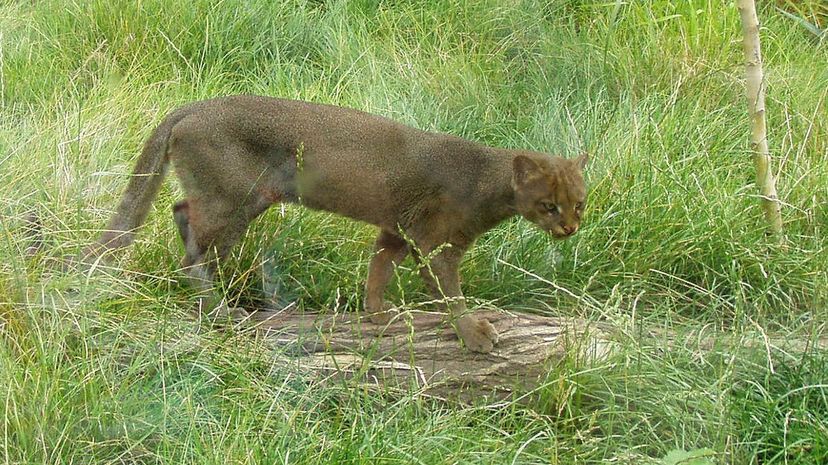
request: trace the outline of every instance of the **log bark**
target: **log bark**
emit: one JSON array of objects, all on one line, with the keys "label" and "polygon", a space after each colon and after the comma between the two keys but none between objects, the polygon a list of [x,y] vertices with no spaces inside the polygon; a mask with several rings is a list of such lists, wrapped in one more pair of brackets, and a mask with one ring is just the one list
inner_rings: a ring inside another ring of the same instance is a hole
[{"label": "log bark", "polygon": [[497,329],[500,337],[494,351],[487,354],[472,353],[462,348],[453,330],[445,321],[444,314],[408,310],[386,326],[376,325],[354,313],[338,314],[300,313],[261,313],[267,317],[256,323],[257,329],[294,357],[298,365],[318,373],[324,378],[345,379],[384,390],[407,391],[458,401],[469,401],[482,398],[502,399],[517,393],[526,394],[543,382],[551,364],[565,357],[598,358],[606,355],[611,347],[602,329],[583,320],[549,317],[525,314],[518,315],[497,311],[480,311],[479,315],[488,318]]},{"label": "log bark", "polygon": [[765,111],[764,82],[760,44],[759,31],[760,26],[756,12],[754,0],[736,0],[737,7],[740,13],[743,32],[743,45],[746,67],[746,88],[749,112],[751,123],[751,147],[761,199],[761,203],[770,232],[776,235],[780,235],[782,231],[782,223],[780,203],[777,194],[774,177],[771,170],[771,163],[767,140]]}]

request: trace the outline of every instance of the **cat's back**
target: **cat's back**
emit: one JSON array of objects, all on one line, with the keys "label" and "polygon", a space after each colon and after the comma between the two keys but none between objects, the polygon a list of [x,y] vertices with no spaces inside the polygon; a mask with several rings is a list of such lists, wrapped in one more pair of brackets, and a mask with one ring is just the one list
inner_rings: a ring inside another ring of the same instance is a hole
[{"label": "cat's back", "polygon": [[327,104],[255,95],[234,95],[196,102],[189,105],[192,114],[206,130],[213,130],[242,139],[255,139],[263,142],[288,138],[307,143],[319,143],[336,144],[345,149],[352,143],[381,140],[398,133],[414,136],[424,132],[388,118],[354,109]]}]

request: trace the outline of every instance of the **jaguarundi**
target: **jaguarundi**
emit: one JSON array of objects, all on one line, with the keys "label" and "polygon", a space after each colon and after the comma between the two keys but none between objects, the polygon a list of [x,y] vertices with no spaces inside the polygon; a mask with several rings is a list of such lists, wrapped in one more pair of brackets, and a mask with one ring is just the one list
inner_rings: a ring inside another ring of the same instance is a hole
[{"label": "jaguarundi", "polygon": [[[312,209],[328,211],[380,227],[368,273],[364,301],[365,310],[373,323],[386,324],[394,315],[382,297],[395,267],[410,253],[419,265],[420,273],[433,297],[439,301],[466,347],[474,352],[489,352],[497,342],[497,332],[490,322],[469,312],[461,291],[458,267],[465,252],[479,235],[517,213],[558,239],[570,236],[578,230],[586,198],[583,170],[588,156],[566,159],[535,152],[490,147],[455,136],[418,130],[387,118],[336,106],[258,96],[239,95],[194,102],[169,113],[146,141],[118,207],[101,238],[86,253],[86,257],[98,257],[131,244],[157,193],[171,161],[186,197],[173,206],[174,219],[186,249],[183,264],[190,283],[202,292],[211,289],[217,263],[244,234],[250,222],[272,205],[282,202],[298,203]],[[422,257],[430,257],[426,267]]]}]

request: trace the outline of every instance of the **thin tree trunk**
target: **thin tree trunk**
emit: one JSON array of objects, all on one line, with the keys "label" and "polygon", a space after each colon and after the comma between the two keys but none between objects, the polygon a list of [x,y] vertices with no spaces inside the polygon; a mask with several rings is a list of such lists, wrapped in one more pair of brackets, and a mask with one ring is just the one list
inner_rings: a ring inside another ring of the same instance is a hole
[{"label": "thin tree trunk", "polygon": [[737,7],[740,13],[743,32],[743,43],[746,65],[746,84],[749,114],[751,119],[751,127],[752,131],[751,144],[759,189],[761,194],[761,201],[770,231],[777,236],[782,232],[782,222],[780,205],[777,194],[774,177],[772,173],[766,131],[764,85],[759,35],[759,22],[756,12],[754,0],[736,0]]}]

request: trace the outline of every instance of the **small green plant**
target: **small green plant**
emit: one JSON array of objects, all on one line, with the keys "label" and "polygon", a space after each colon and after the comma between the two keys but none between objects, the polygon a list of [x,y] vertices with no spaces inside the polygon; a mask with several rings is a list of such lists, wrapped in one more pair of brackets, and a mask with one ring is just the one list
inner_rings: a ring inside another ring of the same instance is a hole
[{"label": "small green plant", "polygon": [[714,450],[704,448],[706,449],[695,449],[688,451],[681,449],[676,449],[669,451],[661,461],[662,465],[715,465],[716,462],[712,459],[716,454]]}]

